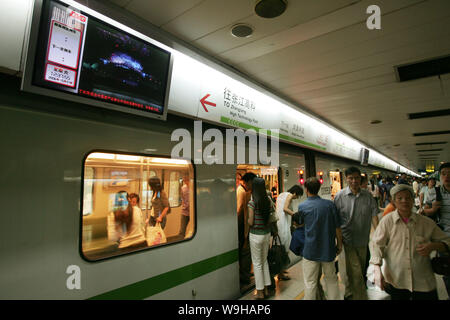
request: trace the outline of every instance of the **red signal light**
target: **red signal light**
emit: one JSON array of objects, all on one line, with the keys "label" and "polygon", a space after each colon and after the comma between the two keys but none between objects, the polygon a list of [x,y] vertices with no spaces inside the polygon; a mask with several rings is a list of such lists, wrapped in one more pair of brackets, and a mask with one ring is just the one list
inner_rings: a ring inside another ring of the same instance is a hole
[{"label": "red signal light", "polygon": [[320,183],[323,184],[323,179],[320,179]]},{"label": "red signal light", "polygon": [[299,180],[302,185],[304,184],[304,179],[302,178]]}]

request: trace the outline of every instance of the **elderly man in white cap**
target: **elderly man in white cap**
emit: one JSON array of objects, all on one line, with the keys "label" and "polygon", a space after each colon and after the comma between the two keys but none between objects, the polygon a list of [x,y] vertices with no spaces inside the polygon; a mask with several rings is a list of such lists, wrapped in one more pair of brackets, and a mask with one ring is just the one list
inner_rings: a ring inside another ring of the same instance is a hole
[{"label": "elderly man in white cap", "polygon": [[[430,253],[435,250],[443,253],[447,250],[446,246],[450,246],[450,237],[439,228],[434,221],[427,217],[413,213],[412,209],[414,204],[414,192],[411,186],[400,184],[390,190],[396,210],[382,219],[374,235],[371,247],[371,256],[370,263],[375,265],[375,284],[392,296],[392,300],[437,300],[436,279],[430,264]],[[380,267],[384,258],[385,265],[384,276]]]}]

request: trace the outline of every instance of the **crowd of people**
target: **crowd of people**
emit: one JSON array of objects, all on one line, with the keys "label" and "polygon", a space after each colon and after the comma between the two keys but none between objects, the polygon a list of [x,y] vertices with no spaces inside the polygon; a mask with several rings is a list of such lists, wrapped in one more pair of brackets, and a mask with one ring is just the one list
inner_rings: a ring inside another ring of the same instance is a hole
[{"label": "crowd of people", "polygon": [[[439,169],[439,186],[433,178],[413,181],[404,174],[396,181],[390,178],[369,179],[355,167],[350,167],[345,170],[346,187],[336,193],[333,200],[322,199],[318,194],[322,183],[315,177],[308,178],[304,185],[307,199],[300,203],[296,212],[292,206],[292,201],[302,196],[305,190],[297,184],[279,195],[275,206],[265,188],[264,180],[251,173],[245,173],[237,190],[239,229],[240,281],[248,284],[253,263],[257,299],[264,299],[271,295],[270,288],[273,283],[267,259],[270,243],[270,236],[279,236],[287,251],[291,246],[291,241],[298,241],[297,237],[292,238],[290,229],[292,220],[296,221],[295,226],[302,229],[301,250],[303,275],[305,287],[305,299],[312,300],[320,298],[322,289],[320,279],[323,273],[327,298],[331,300],[341,300],[335,261],[338,256],[345,258],[345,293],[343,298],[347,300],[367,300],[366,272],[370,263],[373,267],[375,285],[390,295],[392,300],[437,300],[437,281],[430,262],[432,253],[447,255],[450,244],[450,162],[442,164]],[[278,274],[278,280],[290,280],[284,270]],[[443,277],[447,292],[450,296],[449,276]],[[275,222],[270,218],[275,212],[277,217]],[[383,216],[379,221],[380,210],[384,210]]]}]

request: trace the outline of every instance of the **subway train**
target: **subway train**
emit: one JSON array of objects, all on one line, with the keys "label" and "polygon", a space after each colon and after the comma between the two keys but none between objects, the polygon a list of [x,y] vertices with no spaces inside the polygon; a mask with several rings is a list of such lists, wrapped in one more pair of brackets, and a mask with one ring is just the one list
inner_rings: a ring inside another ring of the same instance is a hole
[{"label": "subway train", "polygon": [[[172,132],[179,128],[188,129],[194,146],[194,120],[169,113],[166,122],[20,91],[20,78],[0,74],[1,91],[0,95],[1,172],[3,214],[0,229],[0,299],[238,299],[242,293],[239,280],[238,247],[238,227],[236,209],[236,178],[249,170],[266,179],[268,189],[275,188],[278,193],[286,191],[294,184],[302,184],[308,176],[317,176],[323,181],[319,196],[331,199],[333,181],[345,188],[344,169],[351,165],[357,166],[368,175],[395,176],[394,172],[370,166],[360,166],[359,162],[280,142],[279,148],[279,167],[272,167],[259,163],[215,164],[195,164],[189,160],[171,158],[172,149],[179,142],[171,140]],[[155,176],[159,178],[170,205],[164,230],[166,241],[121,247],[110,236],[109,218],[115,206],[115,197],[120,191],[140,195],[139,210],[148,217],[152,209],[151,198],[153,193],[148,184],[148,179]],[[181,213],[181,190],[183,176],[189,176],[189,222],[185,234],[179,234]],[[203,123],[204,129],[213,128],[225,133],[225,127]],[[294,208],[305,199],[304,195],[294,203]],[[299,260],[291,256],[292,265]]]}]

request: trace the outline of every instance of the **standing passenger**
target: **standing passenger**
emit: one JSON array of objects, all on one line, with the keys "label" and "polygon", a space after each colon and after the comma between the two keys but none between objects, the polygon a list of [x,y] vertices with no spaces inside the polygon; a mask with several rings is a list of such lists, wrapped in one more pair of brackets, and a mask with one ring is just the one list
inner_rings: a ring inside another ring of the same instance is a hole
[{"label": "standing passenger", "polygon": [[237,206],[238,228],[239,252],[240,282],[245,285],[250,283],[251,272],[251,259],[248,238],[249,229],[248,222],[248,203],[251,196],[252,180],[257,176],[251,172],[246,172],[242,178],[239,186],[237,189]]},{"label": "standing passenger", "polygon": [[300,204],[298,208],[300,215],[304,217],[305,233],[305,240],[303,252],[303,270],[305,286],[305,300],[315,300],[317,297],[317,292],[320,279],[320,270],[323,270],[329,300],[339,300],[340,298],[338,283],[334,262],[335,258],[342,251],[342,235],[340,227],[340,219],[333,201],[322,199],[318,194],[321,185],[317,178],[313,177],[307,179],[305,185],[307,196],[307,200]]},{"label": "standing passenger", "polygon": [[[396,210],[381,220],[380,225],[375,232],[371,248],[372,254],[371,263],[375,265],[375,281],[377,286],[391,295],[392,300],[437,300],[436,279],[430,264],[430,253],[435,250],[442,252],[446,251],[445,243],[450,247],[450,237],[443,232],[431,219],[415,214],[412,209],[414,204],[414,191],[409,185],[399,184],[392,189],[391,193]],[[385,264],[385,275],[381,271],[381,265],[384,258]]]},{"label": "standing passenger", "polygon": [[364,282],[365,267],[371,224],[372,222],[375,230],[378,224],[378,206],[370,193],[366,190],[362,190],[360,186],[361,182],[361,173],[359,169],[355,167],[351,167],[345,170],[348,187],[340,191],[335,197],[334,202],[340,215],[343,238],[346,267],[346,272],[348,280],[345,290],[345,298],[355,300],[367,300],[366,286]]},{"label": "standing passenger", "polygon": [[162,187],[161,183],[159,178],[155,177],[151,177],[148,182],[149,185],[153,193],[151,201],[152,205],[151,216],[146,220],[146,224],[150,223],[153,227],[157,223],[161,223],[161,228],[164,229],[167,221],[166,215],[168,214],[170,209],[169,204],[168,198]]},{"label": "standing passenger", "polygon": [[183,181],[183,185],[181,188],[181,198],[182,202],[181,209],[181,216],[180,227],[179,236],[183,238],[184,239],[186,233],[186,229],[188,224],[190,220],[190,199],[189,184],[190,180],[188,175],[184,175],[182,179]]},{"label": "standing passenger", "polygon": [[270,226],[269,221],[270,215],[273,209],[272,204],[266,192],[264,179],[260,178],[254,178],[252,185],[252,197],[248,204],[249,212],[248,222],[250,229],[249,239],[251,251],[251,257],[254,269],[255,283],[257,294],[256,299],[263,299],[269,295],[269,286],[271,285],[271,281],[268,262],[267,261],[270,239]]},{"label": "standing passenger", "polygon": [[[297,199],[303,195],[303,189],[298,185],[294,185],[286,192],[281,193],[278,197],[276,203],[276,208],[278,220],[277,223],[278,234],[281,240],[281,244],[285,246],[287,252],[289,252],[289,247],[292,239],[291,232],[291,223],[293,214],[295,213],[292,208],[292,200]],[[285,274],[287,272],[283,269],[278,275],[278,280],[290,280],[289,276]]]}]

